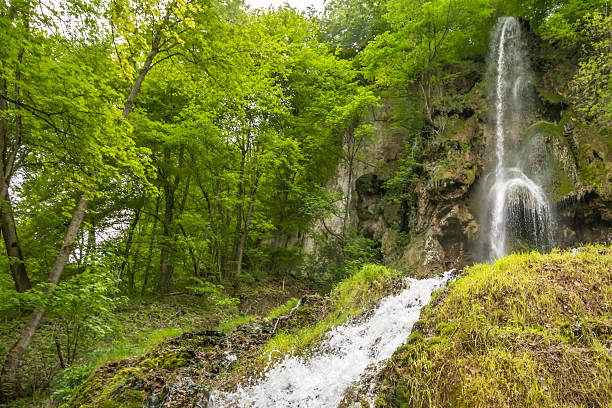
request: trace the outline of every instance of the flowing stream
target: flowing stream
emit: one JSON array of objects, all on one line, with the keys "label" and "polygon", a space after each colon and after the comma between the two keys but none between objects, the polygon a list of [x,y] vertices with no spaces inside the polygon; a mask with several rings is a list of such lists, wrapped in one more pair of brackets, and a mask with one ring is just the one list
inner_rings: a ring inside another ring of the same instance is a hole
[{"label": "flowing stream", "polygon": [[400,293],[383,299],[377,308],[366,317],[357,321],[339,326],[330,331],[315,353],[310,357],[288,356],[267,372],[261,381],[238,388],[235,392],[227,394],[217,393],[211,397],[211,407],[302,407],[306,408],[337,407],[348,387],[358,382],[368,368],[379,369],[384,361],[390,358],[396,349],[405,342],[419,317],[421,308],[430,301],[432,292],[445,284],[451,277],[451,272],[447,272],[440,277],[422,280],[408,279],[408,287]]},{"label": "flowing stream", "polygon": [[494,72],[495,133],[495,167],[492,173],[492,183],[488,190],[487,208],[489,224],[488,233],[489,257],[493,260],[505,255],[510,248],[509,239],[519,239],[539,249],[546,249],[553,245],[552,211],[545,193],[540,185],[525,174],[529,166],[528,161],[522,160],[525,154],[520,149],[525,127],[524,120],[526,112],[523,97],[531,76],[525,42],[522,35],[519,21],[513,17],[501,17],[498,23],[491,42],[491,54],[489,72]]}]

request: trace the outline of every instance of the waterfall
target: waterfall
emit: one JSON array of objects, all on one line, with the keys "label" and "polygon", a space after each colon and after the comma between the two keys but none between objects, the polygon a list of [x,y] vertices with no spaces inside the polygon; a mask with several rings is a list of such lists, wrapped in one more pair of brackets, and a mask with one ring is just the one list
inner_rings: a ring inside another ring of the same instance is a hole
[{"label": "waterfall", "polygon": [[233,393],[214,393],[211,397],[210,406],[215,408],[256,407],[288,407],[321,408],[337,407],[341,401],[346,390],[358,381],[367,369],[377,370],[407,339],[414,323],[418,320],[421,308],[430,302],[432,292],[446,283],[451,278],[451,272],[447,272],[443,276],[424,280],[408,279],[408,287],[400,293],[383,299],[378,307],[366,318],[339,326],[331,330],[312,356],[306,358],[298,356],[288,356],[269,371],[261,381],[239,388]]},{"label": "waterfall", "polygon": [[527,175],[529,163],[521,159],[525,152],[520,151],[521,140],[524,135],[526,111],[523,100],[531,75],[526,47],[518,20],[513,17],[501,17],[492,37],[489,72],[494,79],[494,93],[495,109],[494,113],[495,135],[495,166],[493,172],[486,179],[492,181],[488,187],[487,212],[489,259],[493,260],[505,255],[512,247],[509,240],[520,241],[541,250],[548,250],[553,244],[553,220],[551,208],[542,186]]}]

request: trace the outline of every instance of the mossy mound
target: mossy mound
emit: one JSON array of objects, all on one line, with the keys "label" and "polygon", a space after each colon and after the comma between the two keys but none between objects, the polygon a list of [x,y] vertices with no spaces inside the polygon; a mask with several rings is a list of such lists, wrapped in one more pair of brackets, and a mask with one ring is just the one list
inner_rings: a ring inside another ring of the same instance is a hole
[{"label": "mossy mound", "polygon": [[[138,357],[110,363],[98,369],[79,388],[74,396],[62,407],[101,408],[137,407],[148,406],[148,397],[156,395],[164,397],[172,390],[166,386],[171,382],[184,380],[193,376],[197,368],[211,377],[220,371],[219,365],[225,348],[225,337],[220,333],[212,331],[186,333],[161,345],[153,351]],[[209,397],[204,382],[203,387],[193,390],[191,397],[205,400]]]},{"label": "mossy mound", "polygon": [[535,252],[508,256],[491,265],[477,265],[470,267],[462,278],[437,294],[430,305],[424,309],[406,345],[399,349],[379,376],[377,407],[559,407],[563,406],[608,407],[612,404],[612,322],[610,318],[612,295],[612,251],[608,246],[591,246],[573,250],[542,255]]}]

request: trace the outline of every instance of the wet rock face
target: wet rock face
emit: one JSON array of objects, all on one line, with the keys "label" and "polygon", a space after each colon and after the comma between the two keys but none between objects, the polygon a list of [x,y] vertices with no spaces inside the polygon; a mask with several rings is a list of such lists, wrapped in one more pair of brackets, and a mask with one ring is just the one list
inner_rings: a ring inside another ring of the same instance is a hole
[{"label": "wet rock face", "polygon": [[[356,179],[352,205],[355,215],[354,224],[362,235],[380,241],[386,263],[396,268],[413,270],[422,275],[438,273],[457,265],[462,266],[471,262],[470,247],[478,234],[478,225],[469,207],[469,194],[477,178],[483,149],[483,127],[477,102],[473,102],[470,108],[465,110],[467,117],[455,116],[452,123],[448,125],[453,131],[428,143],[422,175],[414,187],[417,201],[409,206],[387,199],[384,186],[390,175],[373,167],[369,173],[363,174]],[[397,168],[399,164],[395,155],[394,161],[378,166],[378,168]],[[382,142],[383,150],[387,144]],[[385,133],[383,127],[379,133]]]},{"label": "wet rock face", "polygon": [[565,247],[572,246],[582,242],[596,242],[607,243],[612,242],[612,200],[604,198],[597,192],[593,190],[582,190],[584,191],[573,192],[557,203],[557,214],[559,221],[559,244]]},{"label": "wet rock face", "polygon": [[[425,140],[419,140],[411,133],[399,133],[390,125],[394,102],[387,102],[381,112],[373,115],[374,140],[362,157],[364,164],[355,175],[351,208],[351,224],[364,236],[380,241],[386,264],[401,269],[409,269],[423,275],[463,266],[486,258],[482,240],[483,234],[480,185],[485,176],[487,151],[494,143],[495,133],[489,128],[490,102],[482,76],[477,68],[457,76],[457,80],[445,92],[461,97],[462,102],[447,112],[435,112],[441,117],[446,116],[442,126]],[[583,242],[612,242],[612,158],[610,147],[596,130],[565,112],[569,107],[562,95],[577,63],[575,55],[556,56],[550,45],[541,40],[525,26],[534,76],[526,92],[534,111],[524,117],[526,132],[509,136],[519,144],[516,160],[523,161],[531,176],[541,182],[554,208],[554,246],[567,247]],[[399,169],[401,156],[405,154],[404,143],[426,145],[418,180],[415,184],[415,203],[395,204],[386,197],[385,183]]]}]

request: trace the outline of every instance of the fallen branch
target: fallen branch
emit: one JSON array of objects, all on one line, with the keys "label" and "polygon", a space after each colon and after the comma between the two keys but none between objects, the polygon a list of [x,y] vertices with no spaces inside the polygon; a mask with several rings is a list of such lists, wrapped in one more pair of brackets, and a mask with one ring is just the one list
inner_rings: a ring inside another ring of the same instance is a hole
[{"label": "fallen branch", "polygon": [[166,296],[177,296],[186,295],[189,293],[183,292],[173,292],[171,293],[167,293]]},{"label": "fallen branch", "polygon": [[285,320],[289,319],[297,308],[300,307],[303,298],[300,298],[300,299],[295,306],[291,309],[287,315],[276,317],[274,327],[271,334],[275,334],[279,323],[281,320]]}]

